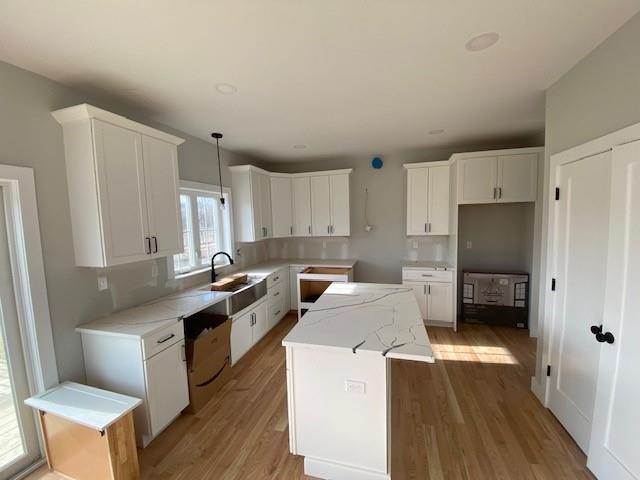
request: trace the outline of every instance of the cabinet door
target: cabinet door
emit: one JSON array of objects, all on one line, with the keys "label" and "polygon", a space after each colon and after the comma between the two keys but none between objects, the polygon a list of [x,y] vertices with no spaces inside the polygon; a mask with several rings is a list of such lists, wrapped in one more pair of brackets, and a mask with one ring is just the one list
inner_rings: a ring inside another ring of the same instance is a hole
[{"label": "cabinet door", "polygon": [[295,177],[292,182],[293,184],[293,211],[294,215],[293,232],[294,236],[311,236],[311,190],[309,177]]},{"label": "cabinet door", "polygon": [[290,299],[290,310],[298,311],[298,282],[297,275],[305,269],[305,267],[292,266],[290,269],[289,281]]},{"label": "cabinet door", "polygon": [[264,238],[271,238],[273,234],[271,195],[271,189],[270,176],[263,174],[259,174],[260,184],[260,211],[262,227],[264,228]]},{"label": "cabinet door", "polygon": [[329,176],[311,176],[311,200],[312,222],[312,236],[330,236],[331,213]]},{"label": "cabinet door", "polygon": [[452,284],[448,283],[429,283],[427,286],[427,315],[426,317],[428,321],[449,322],[453,322],[453,301],[452,292],[453,294]]},{"label": "cabinet door", "polygon": [[428,202],[428,189],[429,167],[421,168],[409,169],[407,173],[407,235],[427,235],[428,231],[428,212],[427,208]]},{"label": "cabinet door", "polygon": [[339,175],[333,175],[329,177],[331,214],[330,231],[331,235],[338,236],[350,236],[350,209],[349,186],[349,174],[341,174]]},{"label": "cabinet door", "polygon": [[253,325],[252,327],[253,318],[252,311],[238,318],[233,320],[232,324],[230,337],[231,357],[231,365],[235,364],[251,347],[253,343],[252,336]]},{"label": "cabinet door", "polygon": [[149,415],[151,426],[151,433],[154,437],[173,420],[189,403],[189,395],[185,351],[185,344],[183,340],[144,361],[147,387],[147,397],[149,408]]},{"label": "cabinet door", "polygon": [[428,233],[431,235],[449,235],[449,229],[450,193],[450,171],[449,166],[429,167],[428,190],[428,200],[427,204],[428,214]]},{"label": "cabinet door", "polygon": [[292,184],[290,177],[270,177],[271,187],[271,203],[273,226],[272,237],[290,237],[293,233]]},{"label": "cabinet door", "polygon": [[183,251],[181,217],[179,206],[177,154],[177,149],[175,145],[151,137],[143,136],[142,140],[147,206],[149,222],[149,235],[152,239],[151,246],[153,255],[160,256],[172,255]]},{"label": "cabinet door", "polygon": [[262,197],[261,188],[261,174],[251,170],[249,174],[251,194],[251,214],[253,222],[253,226],[254,234],[249,241],[255,241],[262,240],[265,236],[264,227],[262,223],[262,214],[261,201]]},{"label": "cabinet door", "polygon": [[253,334],[252,339],[252,344],[256,343],[268,332],[269,328],[268,308],[267,307],[268,302],[265,301],[253,310],[254,316]]},{"label": "cabinet door", "polygon": [[143,162],[141,137],[138,133],[97,120],[93,120],[101,213],[101,219],[104,238],[105,258],[105,266],[127,263],[149,258],[147,244],[148,228],[147,202],[145,194],[144,166]]},{"label": "cabinet door", "polygon": [[415,295],[420,311],[423,320],[427,320],[427,284],[423,282],[410,282],[404,281],[403,284],[404,285],[411,288]]},{"label": "cabinet door", "polygon": [[462,159],[458,163],[458,204],[492,203],[496,202],[497,192],[497,157],[492,156],[488,157],[482,157]]},{"label": "cabinet door", "polygon": [[534,153],[532,154],[506,155],[498,157],[498,177],[497,181],[498,189],[498,202],[506,203],[509,202],[533,202],[536,200],[537,188],[538,155]]}]

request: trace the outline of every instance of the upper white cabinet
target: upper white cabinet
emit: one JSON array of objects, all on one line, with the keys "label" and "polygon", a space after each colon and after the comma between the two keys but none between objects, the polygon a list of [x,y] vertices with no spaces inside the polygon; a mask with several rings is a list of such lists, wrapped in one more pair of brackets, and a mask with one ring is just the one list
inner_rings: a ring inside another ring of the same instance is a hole
[{"label": "upper white cabinet", "polygon": [[450,197],[450,168],[447,162],[429,162],[431,163],[411,164],[404,165],[407,170],[407,235],[449,235]]},{"label": "upper white cabinet", "polygon": [[308,236],[312,234],[311,199],[311,192],[310,177],[292,177],[293,191],[293,213],[294,215],[293,230],[293,236]]},{"label": "upper white cabinet", "polygon": [[234,219],[234,233],[236,241],[243,242],[254,242],[272,237],[272,218],[271,181],[269,173],[259,168],[248,165],[230,167],[232,175],[232,190],[234,205],[233,209]]},{"label": "upper white cabinet", "polygon": [[498,154],[471,156],[457,159],[457,166],[458,204],[497,203],[522,202],[535,202],[537,191],[538,152],[530,153]]},{"label": "upper white cabinet", "polygon": [[257,167],[249,165],[231,167],[234,202],[234,227],[236,240],[242,242],[253,242],[274,237],[307,236],[350,236],[349,176],[351,169],[290,174],[268,172]]},{"label": "upper white cabinet", "polygon": [[273,237],[287,237],[293,235],[294,224],[293,213],[292,180],[289,176],[274,176],[270,177],[271,185],[271,201],[273,232]]},{"label": "upper white cabinet", "polygon": [[179,253],[182,249],[182,231],[178,197],[177,147],[183,140],[87,104],[83,104],[53,112],[55,119],[63,125],[66,165],[76,264],[89,267],[105,267]]}]

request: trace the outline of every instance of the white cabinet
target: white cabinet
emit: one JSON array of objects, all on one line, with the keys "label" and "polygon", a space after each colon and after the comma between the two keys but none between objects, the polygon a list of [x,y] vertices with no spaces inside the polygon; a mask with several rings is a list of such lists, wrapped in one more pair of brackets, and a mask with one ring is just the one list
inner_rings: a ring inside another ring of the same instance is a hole
[{"label": "white cabinet", "polygon": [[422,164],[418,167],[414,164],[404,165],[408,169],[407,178],[407,235],[449,235],[450,193],[450,165],[439,162]]},{"label": "white cabinet", "polygon": [[536,201],[537,187],[538,153],[494,155],[462,158],[457,162],[458,204],[497,203],[524,202],[532,202]]},{"label": "white cabinet", "polygon": [[152,437],[157,436],[189,403],[188,381],[187,377],[184,339],[143,362],[147,380],[147,397]]},{"label": "white cabinet", "polygon": [[294,226],[293,212],[294,206],[292,194],[292,179],[287,176],[273,176],[270,178],[271,184],[271,203],[273,228],[273,237],[288,237],[293,235],[293,224]]},{"label": "white cabinet", "polygon": [[234,233],[236,241],[243,242],[254,242],[272,237],[272,216],[271,183],[269,172],[249,165],[230,167],[232,178],[232,185],[234,224]]},{"label": "white cabinet", "polygon": [[284,267],[268,276],[267,280],[268,292],[267,290],[268,300],[268,306],[267,310],[268,320],[268,329],[273,328],[286,314],[289,310],[289,267]]},{"label": "white cabinet", "polygon": [[269,328],[267,310],[267,300],[263,298],[238,314],[240,315],[232,318],[232,323],[230,339],[231,355],[231,365],[235,364],[244,354],[268,332]]},{"label": "white cabinet", "polygon": [[349,174],[338,174],[336,175],[319,175],[311,177],[311,198],[312,236],[350,236]]},{"label": "white cabinet", "polygon": [[312,232],[311,199],[311,182],[310,177],[292,177],[293,191],[293,210],[294,214],[293,231],[294,236],[310,236]]},{"label": "white cabinet", "polygon": [[289,273],[289,283],[290,297],[289,295],[290,303],[290,310],[298,312],[298,280],[297,275],[307,268],[307,266],[290,266]]},{"label": "white cabinet", "polygon": [[455,271],[450,269],[444,270],[437,270],[433,268],[415,268],[403,268],[403,285],[411,288],[415,294],[422,317],[425,322],[431,322],[439,325],[449,324],[455,329],[455,298],[454,293]]},{"label": "white cabinet", "polygon": [[182,249],[182,232],[178,198],[177,147],[183,140],[89,105],[84,104],[53,112],[53,116],[63,125],[67,177],[76,263],[78,266],[105,267],[179,253]]}]

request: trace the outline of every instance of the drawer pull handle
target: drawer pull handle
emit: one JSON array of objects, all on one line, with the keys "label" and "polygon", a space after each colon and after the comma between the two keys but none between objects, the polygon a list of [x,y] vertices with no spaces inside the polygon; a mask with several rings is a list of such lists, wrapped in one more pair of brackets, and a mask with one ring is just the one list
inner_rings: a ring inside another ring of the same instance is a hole
[{"label": "drawer pull handle", "polygon": [[174,338],[176,334],[172,333],[167,336],[157,340],[157,344],[161,344],[164,343],[172,338]]},{"label": "drawer pull handle", "polygon": [[274,296],[274,297],[279,295],[280,294],[279,290],[278,292],[275,292],[273,296]]},{"label": "drawer pull handle", "polygon": [[425,277],[433,277],[433,275],[431,274],[423,274],[420,276]]},{"label": "drawer pull handle", "polygon": [[275,312],[275,315],[277,315],[281,313],[281,310],[277,310],[279,311]]},{"label": "drawer pull handle", "polygon": [[279,276],[275,277],[274,277],[273,281],[275,282],[279,280]]}]

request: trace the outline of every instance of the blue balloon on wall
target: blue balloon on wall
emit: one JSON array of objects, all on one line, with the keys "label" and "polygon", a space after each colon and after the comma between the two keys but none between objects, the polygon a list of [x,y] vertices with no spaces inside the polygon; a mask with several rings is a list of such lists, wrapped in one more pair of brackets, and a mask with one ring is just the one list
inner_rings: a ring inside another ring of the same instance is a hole
[{"label": "blue balloon on wall", "polygon": [[382,158],[378,157],[374,157],[371,162],[372,167],[375,169],[381,169],[383,165],[383,161]]}]

